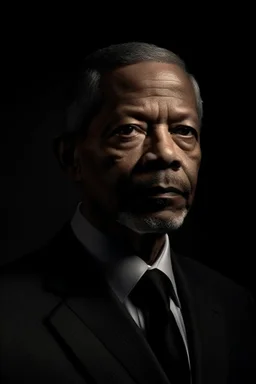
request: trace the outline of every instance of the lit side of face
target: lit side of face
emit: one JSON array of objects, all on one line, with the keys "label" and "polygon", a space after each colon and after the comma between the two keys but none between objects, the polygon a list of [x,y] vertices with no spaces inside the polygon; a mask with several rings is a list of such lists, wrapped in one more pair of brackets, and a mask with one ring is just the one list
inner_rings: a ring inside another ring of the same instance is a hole
[{"label": "lit side of face", "polygon": [[[167,232],[181,225],[191,206],[194,197],[201,158],[200,141],[200,123],[198,117],[195,94],[190,79],[178,66],[172,64],[151,62],[144,62],[120,68],[105,76],[101,85],[106,100],[102,109],[89,126],[85,140],[78,145],[76,152],[79,165],[76,177],[81,183],[83,190],[85,212],[91,222],[116,221],[139,233],[158,232]],[[151,189],[152,187],[177,188],[172,191]]]}]

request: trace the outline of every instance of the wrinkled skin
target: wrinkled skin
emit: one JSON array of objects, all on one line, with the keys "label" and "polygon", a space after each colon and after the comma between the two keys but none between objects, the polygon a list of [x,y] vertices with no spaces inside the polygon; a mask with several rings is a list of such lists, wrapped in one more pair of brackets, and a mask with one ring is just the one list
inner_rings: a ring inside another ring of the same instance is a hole
[{"label": "wrinkled skin", "polygon": [[[201,158],[200,139],[200,123],[197,110],[195,93],[189,77],[181,68],[174,64],[151,62],[144,62],[119,68],[104,76],[101,82],[101,88],[104,94],[104,103],[100,112],[90,124],[86,138],[77,145],[72,177],[81,184],[83,200],[82,213],[95,227],[107,234],[123,238],[149,265],[154,262],[164,243],[164,234],[180,227],[184,220],[192,204],[194,198]],[[176,187],[181,193],[167,193],[160,198],[150,196],[150,188],[155,186]]]}]

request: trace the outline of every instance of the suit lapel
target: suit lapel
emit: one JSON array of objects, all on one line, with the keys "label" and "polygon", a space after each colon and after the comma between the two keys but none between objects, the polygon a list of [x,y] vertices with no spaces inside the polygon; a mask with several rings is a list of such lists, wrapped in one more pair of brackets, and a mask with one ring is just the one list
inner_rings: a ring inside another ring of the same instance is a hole
[{"label": "suit lapel", "polygon": [[[73,357],[78,361],[82,371],[89,371],[97,383],[106,382],[106,377],[110,377],[113,383],[117,382],[129,383],[148,384],[153,383],[168,384],[168,380],[151,351],[140,330],[105,282],[103,274],[99,267],[74,236],[68,222],[59,234],[54,239],[44,254],[42,267],[44,288],[62,297],[64,301],[47,317],[46,324],[65,350],[69,350]],[[201,275],[196,276],[196,270],[190,270],[189,263],[182,257],[172,252],[172,263],[187,334],[192,370],[193,384],[208,384],[225,382],[225,371],[227,351],[227,347],[225,343],[226,327],[218,302],[210,288],[205,292],[205,282],[201,284]]]},{"label": "suit lapel", "polygon": [[97,382],[113,382],[109,379],[115,377],[116,382],[145,384],[156,383],[167,384],[168,382],[158,363],[148,347],[147,343],[136,324],[124,312],[115,301],[110,297],[98,298],[100,297],[88,298],[70,298],[64,303],[48,318],[48,322],[65,342],[79,360],[82,365]]},{"label": "suit lapel", "polygon": [[200,273],[196,277],[196,271],[189,268],[189,264],[185,258],[172,252],[172,263],[179,296],[181,303],[181,308],[186,330],[192,369],[192,379],[194,384],[205,384],[226,383],[227,369],[227,360],[228,353],[226,341],[226,337],[227,331],[222,309],[219,304],[212,291],[212,287],[206,288],[204,277]]},{"label": "suit lapel", "polygon": [[[80,371],[89,373],[97,383],[114,382],[112,383],[165,384],[169,383],[159,364],[150,349],[142,333],[128,313],[105,282],[102,272],[93,262],[84,249],[73,236],[67,226],[60,237],[62,241],[56,241],[49,248],[47,259],[51,262],[51,268],[45,266],[44,288],[59,295],[63,298],[63,302],[47,316],[45,324]],[[63,242],[65,242],[65,253],[63,247]],[[67,258],[62,257],[67,254]],[[59,256],[55,257],[57,252]]]}]

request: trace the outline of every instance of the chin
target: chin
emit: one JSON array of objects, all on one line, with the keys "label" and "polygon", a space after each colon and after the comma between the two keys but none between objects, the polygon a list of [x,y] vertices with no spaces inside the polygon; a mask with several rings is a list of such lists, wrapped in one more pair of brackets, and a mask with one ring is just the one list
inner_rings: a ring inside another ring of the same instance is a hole
[{"label": "chin", "polygon": [[184,220],[187,215],[188,211],[185,207],[181,210],[175,211],[165,210],[152,213],[137,214],[129,212],[123,212],[119,213],[118,217],[117,222],[126,227],[137,233],[141,234],[154,233],[167,233],[179,229],[183,224]]}]

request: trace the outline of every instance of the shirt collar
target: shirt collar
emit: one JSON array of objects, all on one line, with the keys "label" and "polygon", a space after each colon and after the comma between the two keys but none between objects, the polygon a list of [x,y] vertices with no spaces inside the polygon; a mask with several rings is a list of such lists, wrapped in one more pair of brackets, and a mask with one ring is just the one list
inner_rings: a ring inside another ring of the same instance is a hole
[{"label": "shirt collar", "polygon": [[71,221],[71,226],[75,235],[79,241],[83,244],[87,251],[101,263],[104,264],[104,269],[106,273],[106,278],[110,286],[121,302],[124,302],[143,274],[149,269],[157,268],[166,274],[172,282],[176,295],[177,295],[177,291],[172,267],[170,246],[169,241],[169,236],[165,234],[165,243],[161,252],[158,258],[152,266],[150,266],[138,256],[129,252],[118,240],[114,244],[113,240],[108,237],[91,225],[87,219],[82,214],[80,210],[81,202],[79,202],[75,212]]}]

